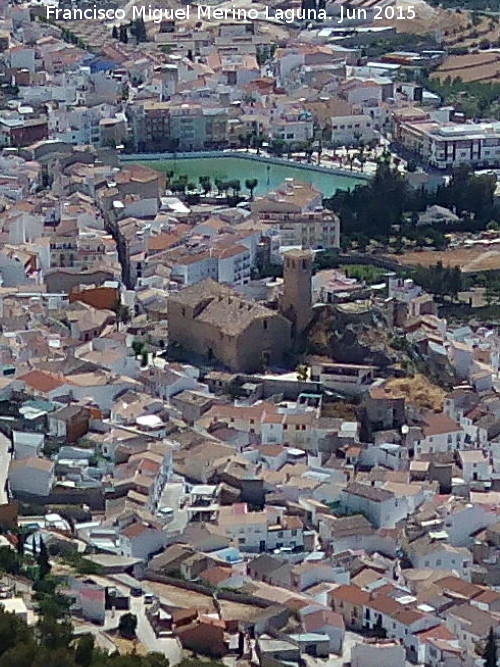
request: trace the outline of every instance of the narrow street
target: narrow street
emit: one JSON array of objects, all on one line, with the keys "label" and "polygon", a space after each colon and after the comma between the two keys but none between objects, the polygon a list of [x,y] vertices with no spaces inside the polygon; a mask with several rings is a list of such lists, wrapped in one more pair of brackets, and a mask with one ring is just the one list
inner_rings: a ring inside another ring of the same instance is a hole
[{"label": "narrow street", "polygon": [[137,636],[141,643],[147,647],[148,651],[161,653],[166,656],[172,666],[178,664],[182,658],[182,649],[180,644],[174,637],[164,638],[157,638],[146,616],[145,610],[144,597],[138,598],[131,598],[130,611],[137,616]]},{"label": "narrow street", "polygon": [[8,496],[6,490],[6,485],[8,474],[10,459],[11,456],[8,449],[11,447],[11,441],[0,431],[0,504],[8,503]]}]

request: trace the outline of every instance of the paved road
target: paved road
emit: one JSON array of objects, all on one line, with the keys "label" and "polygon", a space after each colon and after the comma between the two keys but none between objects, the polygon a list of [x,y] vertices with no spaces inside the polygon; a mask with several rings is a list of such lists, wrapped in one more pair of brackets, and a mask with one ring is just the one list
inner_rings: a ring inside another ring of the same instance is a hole
[{"label": "paved road", "polygon": [[5,489],[8,473],[10,458],[9,448],[11,447],[11,442],[4,434],[0,432],[0,504],[8,503],[8,497]]},{"label": "paved road", "polygon": [[130,610],[112,612],[107,610],[104,626],[98,626],[86,622],[76,623],[76,634],[90,633],[96,637],[96,642],[100,647],[112,653],[116,648],[112,638],[106,636],[105,632],[116,631],[121,615],[131,612],[136,615],[137,619],[136,635],[141,644],[150,652],[157,652],[166,656],[171,666],[177,665],[182,660],[182,647],[175,637],[157,638],[152,629],[145,615],[144,597],[130,597]]},{"label": "paved road", "polygon": [[130,612],[136,614],[138,621],[136,634],[139,640],[151,652],[159,652],[166,656],[172,666],[178,664],[182,658],[182,647],[176,638],[157,638],[145,614],[145,608],[143,596],[140,598],[131,598]]}]

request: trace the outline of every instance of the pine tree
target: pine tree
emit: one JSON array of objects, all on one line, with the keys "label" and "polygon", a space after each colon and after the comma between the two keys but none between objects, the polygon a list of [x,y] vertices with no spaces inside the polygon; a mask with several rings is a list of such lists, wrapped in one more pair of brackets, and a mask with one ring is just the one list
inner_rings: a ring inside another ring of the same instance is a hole
[{"label": "pine tree", "polygon": [[18,555],[22,558],[24,554],[24,549],[25,537],[24,532],[20,531],[17,536],[17,541],[16,546]]},{"label": "pine tree", "polygon": [[40,538],[40,547],[38,555],[37,561],[39,568],[39,577],[43,580],[49,574],[51,570],[51,566],[49,561],[48,552],[44,540]]},{"label": "pine tree", "polygon": [[484,667],[497,667],[497,661],[498,657],[497,648],[496,638],[494,632],[493,627],[490,627],[488,637],[484,651],[482,655],[484,662]]},{"label": "pine tree", "polygon": [[119,40],[123,43],[128,43],[128,33],[127,28],[125,25],[121,25],[119,29]]}]

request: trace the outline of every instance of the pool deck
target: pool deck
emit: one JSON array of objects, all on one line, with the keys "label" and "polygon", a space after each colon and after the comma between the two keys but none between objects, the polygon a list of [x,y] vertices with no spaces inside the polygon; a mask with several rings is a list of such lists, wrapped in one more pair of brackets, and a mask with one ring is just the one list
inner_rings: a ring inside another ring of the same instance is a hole
[{"label": "pool deck", "polygon": [[352,171],[333,166],[324,166],[311,163],[298,162],[294,160],[289,160],[285,158],[264,155],[258,155],[244,151],[227,150],[225,151],[218,151],[163,153],[148,153],[120,154],[120,161],[125,162],[168,161],[173,161],[187,159],[213,158],[217,159],[230,158],[244,159],[253,162],[258,162],[278,165],[316,172],[336,175],[361,180],[369,181],[372,175]]}]

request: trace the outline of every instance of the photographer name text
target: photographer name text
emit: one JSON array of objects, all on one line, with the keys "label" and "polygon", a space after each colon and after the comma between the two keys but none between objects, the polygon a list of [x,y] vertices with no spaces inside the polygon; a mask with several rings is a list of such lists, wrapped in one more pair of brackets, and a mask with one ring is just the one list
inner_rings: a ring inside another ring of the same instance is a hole
[{"label": "photographer name text", "polygon": [[[200,21],[220,21],[224,22],[262,20],[272,19],[286,23],[293,23],[303,21],[320,22],[328,19],[325,9],[276,9],[266,6],[264,10],[231,6],[219,7],[207,5],[188,6],[181,8],[160,8],[149,4],[141,6],[132,6],[130,14],[119,8],[104,8],[96,6],[83,8],[60,8],[53,6],[46,6],[46,17],[48,21],[67,20],[91,20],[117,22],[141,19],[147,22],[160,23],[164,21],[181,21],[193,19]],[[368,10],[361,8],[346,8],[340,4],[340,13],[334,17],[334,22],[340,25],[348,21],[411,20],[416,17],[414,6],[376,6]]]}]

